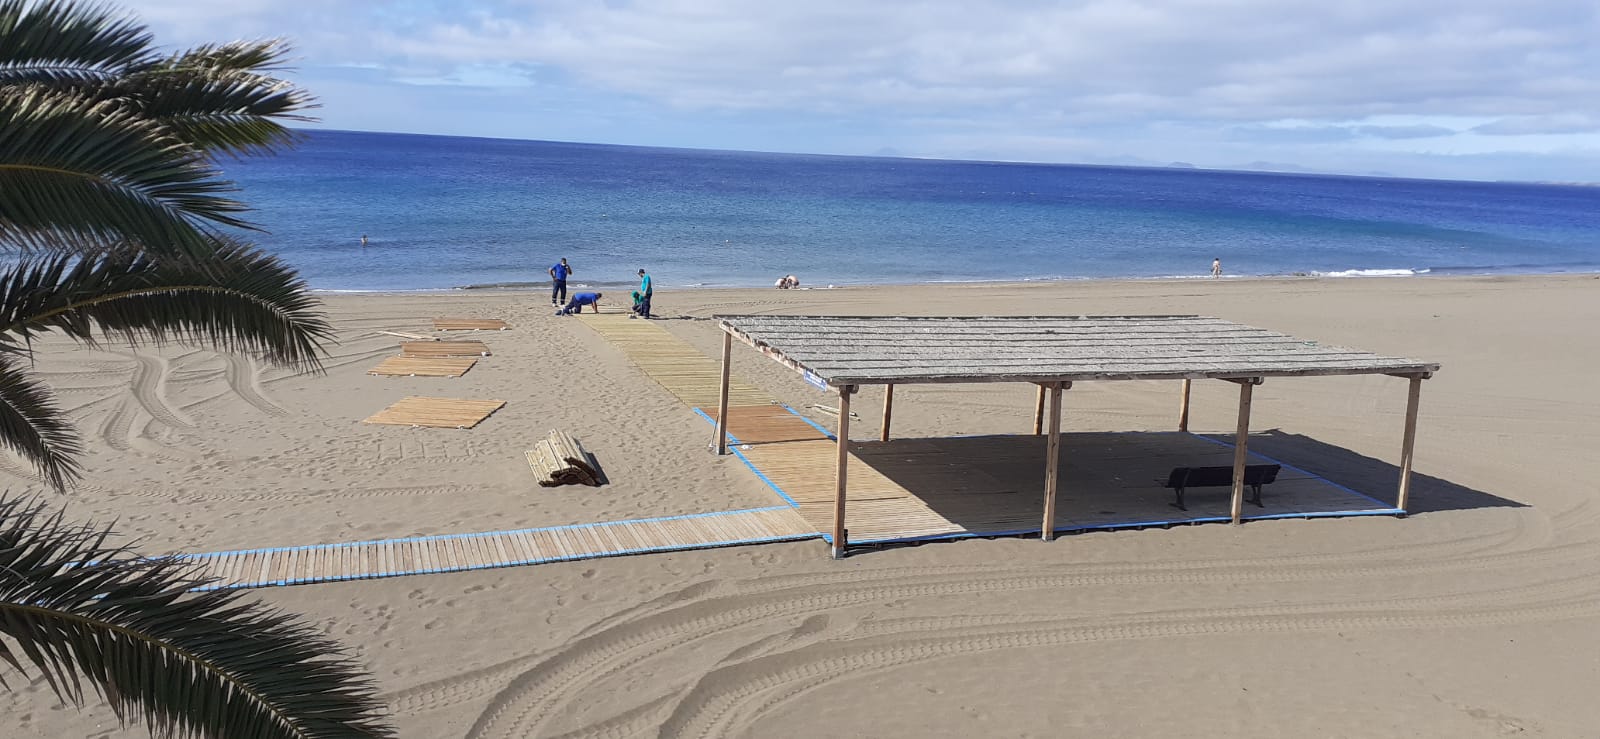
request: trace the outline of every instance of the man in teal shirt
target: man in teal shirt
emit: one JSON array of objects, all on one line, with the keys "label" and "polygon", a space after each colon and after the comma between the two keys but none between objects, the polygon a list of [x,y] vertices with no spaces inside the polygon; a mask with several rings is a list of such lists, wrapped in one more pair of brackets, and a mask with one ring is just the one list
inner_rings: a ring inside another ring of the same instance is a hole
[{"label": "man in teal shirt", "polygon": [[652,280],[645,270],[641,268],[638,272],[641,282],[638,291],[640,296],[636,310],[638,315],[647,318],[651,318],[651,300],[653,291]]}]

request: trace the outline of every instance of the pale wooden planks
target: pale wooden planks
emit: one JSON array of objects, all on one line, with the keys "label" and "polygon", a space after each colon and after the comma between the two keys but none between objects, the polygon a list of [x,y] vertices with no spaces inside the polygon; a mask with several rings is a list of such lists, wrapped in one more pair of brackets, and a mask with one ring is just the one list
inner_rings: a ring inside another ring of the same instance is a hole
[{"label": "pale wooden planks", "polygon": [[[629,320],[621,313],[580,314],[582,321],[625,353],[631,362],[662,387],[690,407],[716,408],[719,400],[720,366],[716,361],[652,321],[646,320]],[[771,395],[736,377],[731,379],[729,401],[732,406],[771,405]]]},{"label": "pale wooden planks", "polygon": [[206,589],[311,583],[488,568],[644,553],[816,538],[818,534],[791,508],[778,507],[665,518],[610,522],[550,528],[334,544],[277,549],[187,555],[206,577],[218,580]]},{"label": "pale wooden planks", "polygon": [[718,317],[726,331],[797,370],[812,373],[831,385],[949,382],[1048,381],[1336,375],[1343,374],[1425,374],[1439,370],[1439,364],[1329,346],[1215,318],[1196,316],[1013,317],[868,317],[747,315]]},{"label": "pale wooden planks", "polygon": [[447,357],[462,357],[489,356],[490,352],[487,346],[483,342],[475,341],[426,341],[422,342],[405,342],[401,344],[402,356],[409,357],[428,357],[432,358]]},{"label": "pale wooden planks", "polygon": [[476,400],[409,396],[366,419],[363,423],[467,429],[473,427],[506,404],[501,400]]},{"label": "pale wooden planks", "polygon": [[378,365],[367,371],[371,375],[396,376],[461,377],[479,360],[472,358],[396,356],[387,358]]},{"label": "pale wooden planks", "polygon": [[[827,435],[781,405],[765,405],[729,407],[727,432],[742,444],[759,444],[792,441],[827,439]],[[718,414],[714,408],[702,410],[715,422]]]},{"label": "pale wooden planks", "polygon": [[433,319],[434,330],[448,331],[508,330],[509,326],[505,321],[497,319],[449,318],[442,317]]}]

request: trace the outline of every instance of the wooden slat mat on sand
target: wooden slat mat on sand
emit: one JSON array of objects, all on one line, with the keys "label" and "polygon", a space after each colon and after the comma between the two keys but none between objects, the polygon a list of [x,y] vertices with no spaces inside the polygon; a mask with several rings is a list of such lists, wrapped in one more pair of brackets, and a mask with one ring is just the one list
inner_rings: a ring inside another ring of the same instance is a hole
[{"label": "wooden slat mat on sand", "polygon": [[[720,361],[706,355],[651,320],[628,320],[625,313],[604,312],[579,314],[583,322],[627,354],[630,361],[656,382],[689,407],[717,408],[720,377]],[[735,376],[730,379],[730,406],[771,405],[773,399],[767,393]]]},{"label": "wooden slat mat on sand", "polygon": [[[741,444],[755,444],[824,439],[829,437],[784,406],[774,404],[762,406],[739,406],[729,407],[727,432]],[[717,415],[716,407],[701,409],[714,423]]]},{"label": "wooden slat mat on sand", "polygon": [[673,551],[818,538],[819,534],[788,506],[682,516],[467,534],[457,534],[281,548],[217,552],[181,556],[200,565],[203,574],[219,579],[201,590],[310,583],[480,569],[663,551]]},{"label": "wooden slat mat on sand", "polygon": [[510,327],[505,321],[496,319],[444,318],[433,318],[434,329],[442,331],[506,330]]},{"label": "wooden slat mat on sand", "polygon": [[365,423],[432,427],[441,428],[471,428],[505,405],[505,400],[474,400],[410,396],[366,419]]},{"label": "wooden slat mat on sand", "polygon": [[367,372],[371,375],[399,376],[460,377],[473,367],[478,360],[474,358],[440,358],[397,356],[388,358]]},{"label": "wooden slat mat on sand", "polygon": [[429,342],[405,342],[401,344],[402,356],[411,357],[455,357],[488,356],[490,352],[488,347],[483,342],[473,341],[431,341]]}]

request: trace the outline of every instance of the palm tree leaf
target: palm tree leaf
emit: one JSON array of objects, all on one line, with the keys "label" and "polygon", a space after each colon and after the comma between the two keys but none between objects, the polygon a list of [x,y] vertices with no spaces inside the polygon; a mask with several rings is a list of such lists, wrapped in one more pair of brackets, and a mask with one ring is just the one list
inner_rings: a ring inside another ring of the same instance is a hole
[{"label": "palm tree leaf", "polygon": [[72,2],[12,0],[0,0],[0,86],[27,83],[74,85],[110,81],[121,75],[128,66],[151,63],[153,39],[144,26],[132,19],[118,17],[107,7]]},{"label": "palm tree leaf", "polygon": [[161,253],[203,256],[212,245],[206,230],[219,225],[250,228],[236,216],[246,206],[222,195],[234,189],[199,151],[164,133],[160,126],[112,102],[98,102],[34,86],[19,93],[0,95],[0,238],[0,244],[78,247],[109,241],[131,241]]},{"label": "palm tree leaf", "polygon": [[17,646],[0,641],[0,659],[26,674],[25,663],[41,674],[62,700],[81,705],[88,696],[83,681],[115,709],[124,722],[137,713],[156,735],[257,739],[392,736],[371,682],[343,648],[287,614],[223,590],[192,592],[209,584],[196,576],[194,566],[176,557],[139,558],[124,547],[107,545],[107,531],[64,523],[59,512],[48,516],[38,503],[0,497],[0,631]]},{"label": "palm tree leaf", "polygon": [[48,484],[60,491],[81,475],[77,459],[82,453],[81,440],[69,421],[54,401],[50,392],[13,356],[0,355],[0,443],[16,452],[35,466]]},{"label": "palm tree leaf", "polygon": [[224,350],[256,353],[276,364],[304,370],[319,370],[323,343],[332,340],[333,331],[320,311],[320,304],[294,272],[275,257],[243,244],[218,240],[207,260],[159,259],[134,251],[119,251],[93,256],[22,257],[14,267],[0,273],[0,351],[25,352],[27,341],[42,331],[57,330],[92,346],[96,341],[95,330],[116,335],[132,343],[144,340],[160,343],[171,340],[210,345]]},{"label": "palm tree leaf", "polygon": [[317,106],[308,92],[286,81],[248,71],[223,68],[206,60],[198,62],[179,58],[166,65],[131,74],[117,85],[124,97],[133,101],[143,116],[158,123],[175,136],[203,150],[239,155],[270,152],[281,145],[292,143],[296,136],[278,120],[314,120],[296,113]]}]

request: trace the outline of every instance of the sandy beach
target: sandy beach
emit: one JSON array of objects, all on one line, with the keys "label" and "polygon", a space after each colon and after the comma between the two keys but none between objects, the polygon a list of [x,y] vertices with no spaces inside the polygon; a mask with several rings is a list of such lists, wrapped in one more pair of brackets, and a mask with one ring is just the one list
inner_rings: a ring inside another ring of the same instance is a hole
[{"label": "sandy beach", "polygon": [[[1600,643],[1600,486],[1592,472],[1600,420],[1600,277],[1175,280],[855,287],[833,290],[659,290],[654,304],[663,328],[714,358],[721,342],[712,314],[999,315],[1204,314],[1333,344],[1442,363],[1423,389],[1412,515],[1153,528],[1038,539],[981,539],[870,550],[833,562],[820,540],[256,590],[246,594],[307,616],[369,665],[404,737],[1055,737],[1576,737],[1600,735]],[[60,500],[73,520],[113,521],[147,553],[200,552],[514,529],[774,506],[773,493],[736,458],[707,455],[708,424],[639,371],[621,350],[577,319],[553,317],[543,292],[325,295],[338,338],[322,375],[299,375],[191,347],[82,349],[56,339],[40,344],[36,366],[89,443],[84,484]],[[1377,497],[1393,500],[1406,383],[1368,376],[1271,380],[1256,390],[1253,426],[1265,449]],[[1034,390],[1025,384],[906,387],[896,394],[895,434],[916,437],[1027,432]],[[426,332],[435,315],[504,319],[511,330],[476,334],[494,351],[461,379],[367,376],[401,341],[378,331]],[[1065,425],[1076,432],[1170,429],[1176,410],[1174,383],[1082,383],[1070,391]],[[19,737],[131,737],[106,707],[65,708],[42,682],[0,694],[0,722]],[[471,431],[366,425],[359,421],[408,394],[501,399],[507,405]],[[574,431],[605,467],[609,486],[538,488],[522,452],[550,427]],[[734,352],[734,372],[799,411],[830,400],[793,371],[746,349]],[[1238,393],[1231,383],[1197,383],[1191,412],[1197,431],[1231,431]],[[14,492],[43,489],[30,469],[8,454],[0,458],[0,482]],[[876,394],[858,408],[864,428],[876,428]]]}]

